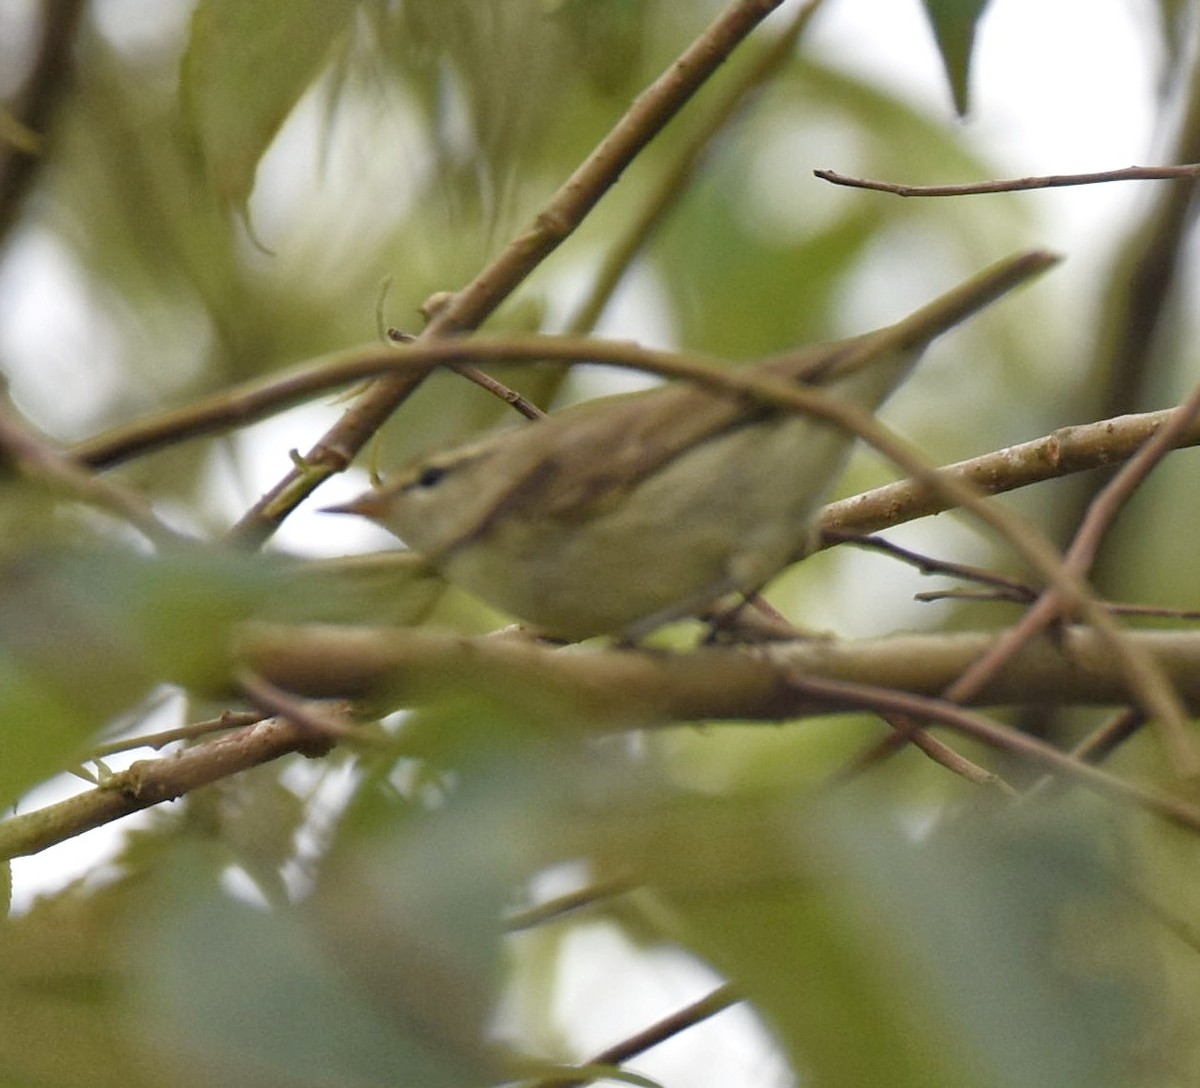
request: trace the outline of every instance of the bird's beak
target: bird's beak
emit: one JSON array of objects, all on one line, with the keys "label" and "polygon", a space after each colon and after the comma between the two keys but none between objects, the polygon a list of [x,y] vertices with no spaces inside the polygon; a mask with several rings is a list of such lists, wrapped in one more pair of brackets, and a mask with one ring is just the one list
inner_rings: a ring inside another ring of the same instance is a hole
[{"label": "bird's beak", "polygon": [[348,514],[371,518],[379,516],[382,512],[381,492],[377,490],[367,492],[347,502],[319,508],[319,512],[337,514]]}]

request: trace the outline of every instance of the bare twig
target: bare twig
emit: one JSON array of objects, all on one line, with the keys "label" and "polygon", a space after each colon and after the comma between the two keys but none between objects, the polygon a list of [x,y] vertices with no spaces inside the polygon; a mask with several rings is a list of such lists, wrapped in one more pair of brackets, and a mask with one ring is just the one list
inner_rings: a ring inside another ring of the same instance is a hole
[{"label": "bare twig", "polygon": [[576,1074],[566,1070],[563,1074],[533,1081],[530,1088],[571,1088],[600,1078],[606,1068],[616,1067],[740,1002],[742,998],[732,985],[727,983],[714,990],[704,997],[596,1054]]},{"label": "bare twig", "polygon": [[637,886],[626,880],[610,880],[605,882],[590,884],[576,891],[562,895],[521,910],[510,912],[505,919],[505,929],[510,932],[517,932],[559,920],[566,916],[624,894]]},{"label": "bare twig", "polygon": [[727,128],[750,97],[794,54],[795,44],[825,0],[809,0],[796,13],[791,22],[723,93],[721,100],[710,113],[702,129],[689,139],[659,182],[656,189],[641,211],[626,227],[623,235],[607,254],[586,299],[566,325],[566,331],[573,334],[583,334],[591,331],[637,254],[642,251],[683,191],[694,180],[697,169],[715,138]]},{"label": "bare twig", "polygon": [[[832,530],[824,534],[823,543],[829,545],[842,544],[882,552],[912,566],[925,575],[942,575],[974,582],[991,587],[993,599],[1002,599],[1028,603],[1036,597],[1036,593],[1027,583],[978,567],[935,558],[901,546],[879,536],[864,536]],[[917,599],[933,598],[932,594],[917,594]],[[949,596],[948,592],[937,596]]]},{"label": "bare twig", "polygon": [[10,105],[16,121],[37,137],[41,146],[38,155],[10,143],[0,142],[0,244],[8,239],[26,196],[32,188],[45,157],[46,140],[61,102],[72,91],[76,34],[80,16],[84,8],[84,0],[48,0],[41,6],[40,31],[36,57],[18,102]]},{"label": "bare twig", "polygon": [[[465,346],[425,344],[399,353],[375,347],[352,349],[283,374],[238,385],[175,410],[147,416],[75,445],[69,452],[79,463],[105,469],[173,444],[254,422],[295,404],[367,377],[444,362],[446,355],[465,351],[478,362],[527,361],[537,359],[638,366],[650,372],[667,373],[658,365],[665,358],[702,363],[717,362],[694,355],[666,355],[619,341],[562,337],[478,337]],[[940,468],[938,476],[956,476],[982,495],[999,494],[1035,483],[1117,463],[1129,457],[1174,415],[1174,408],[1061,428],[1047,436]],[[863,534],[949,509],[944,493],[906,479],[828,505],[820,516],[821,531]],[[1177,439],[1180,447],[1200,444],[1200,425],[1193,423]]]},{"label": "bare twig", "polygon": [[819,169],[812,171],[816,177],[838,185],[887,193],[903,197],[947,197],[988,194],[1136,180],[1194,180],[1200,176],[1200,164],[1168,166],[1134,166],[1101,172],[1027,177],[950,185],[927,186],[909,185],[847,176],[830,169]]},{"label": "bare twig", "polygon": [[[1139,732],[1146,721],[1144,713],[1137,708],[1127,707],[1119,711],[1111,718],[1070,749],[1070,756],[1091,763],[1097,763],[1103,760],[1125,741]],[[1037,796],[1054,786],[1064,786],[1062,780],[1047,775],[1035,783],[1022,794],[1022,801]]]},{"label": "bare twig", "polygon": [[264,714],[256,712],[243,712],[227,711],[218,718],[189,724],[184,726],[151,734],[143,734],[95,746],[89,751],[88,759],[100,759],[123,752],[145,747],[160,750],[168,744],[186,740],[194,740],[213,733],[243,728],[263,720]]},{"label": "bare twig", "polygon": [[892,690],[818,678],[796,673],[790,677],[797,690],[807,695],[835,701],[842,697],[848,705],[863,706],[914,719],[938,722],[992,747],[1018,755],[1033,763],[1102,794],[1130,801],[1167,820],[1192,830],[1200,831],[1200,809],[1160,791],[1138,785],[1098,769],[1041,741],[943,700],[926,698]]},{"label": "bare twig", "polygon": [[[1104,534],[1123,505],[1200,413],[1200,389],[1199,385],[1165,426],[1149,439],[1145,444],[1100,491],[1090,506],[1063,560],[1064,569],[1082,579],[1090,567]],[[1048,589],[1015,626],[1011,628],[946,691],[946,699],[959,701],[981,689],[1019,647],[1062,616],[1069,603],[1057,585]],[[1200,775],[1200,754],[1190,733],[1180,704],[1180,716],[1156,717],[1178,774],[1191,778]],[[1156,698],[1166,703],[1179,702],[1164,676],[1146,676],[1147,684],[1159,689]],[[1152,703],[1142,705],[1148,711]]]},{"label": "bare twig", "polygon": [[308,732],[310,745],[314,750],[304,754],[324,754],[335,741],[359,737],[360,731],[329,706],[312,701],[303,700],[281,689],[250,670],[238,671],[237,684],[244,695],[263,712],[285,718]]},{"label": "bare twig", "polygon": [[[997,774],[968,759],[922,726],[918,720],[884,712],[881,716],[894,730],[889,736],[895,738],[895,748],[900,748],[905,743],[910,743],[934,762],[974,785],[992,787],[1009,797],[1018,797],[1018,792]],[[849,774],[844,773],[834,778],[849,778]],[[856,765],[854,771],[861,770],[861,766]]]},{"label": "bare twig", "polygon": [[[965,481],[980,495],[993,495],[1078,472],[1113,465],[1131,456],[1174,415],[1176,408],[1154,412],[1121,416],[1092,423],[1061,428],[1046,436],[946,466],[938,473]],[[819,521],[821,530],[864,534],[946,510],[945,497],[911,479],[876,488],[826,506]],[[1177,440],[1180,447],[1200,444],[1200,427],[1194,422]]]}]

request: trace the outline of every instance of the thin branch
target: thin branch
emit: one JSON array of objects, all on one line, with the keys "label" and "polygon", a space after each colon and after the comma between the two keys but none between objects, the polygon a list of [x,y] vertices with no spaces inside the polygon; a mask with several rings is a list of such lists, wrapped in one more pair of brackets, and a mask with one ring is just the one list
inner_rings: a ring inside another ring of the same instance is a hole
[{"label": "thin branch", "polygon": [[836,701],[843,698],[848,706],[864,706],[915,719],[937,722],[994,748],[1012,753],[1101,794],[1129,801],[1171,822],[1200,832],[1200,809],[1161,791],[1141,786],[1098,769],[1035,738],[940,699],[931,699],[902,692],[841,681],[834,681],[796,673],[790,678],[798,691],[808,695]]},{"label": "thin branch", "polygon": [[[825,533],[823,543],[827,545],[844,544],[888,555],[914,567],[923,575],[939,575],[958,578],[988,586],[992,591],[992,598],[1028,603],[1035,599],[1037,593],[1027,583],[980,567],[940,559],[920,553],[878,536],[864,536],[832,530]],[[934,593],[916,595],[917,599],[935,598]],[[936,596],[950,596],[949,591]]]},{"label": "thin branch", "polygon": [[151,734],[143,734],[93,746],[87,756],[88,760],[102,759],[119,753],[142,748],[160,750],[169,744],[186,740],[193,740],[218,732],[244,728],[263,720],[264,714],[257,712],[243,712],[227,711],[218,718],[188,724],[184,726]]},{"label": "thin branch", "polygon": [[[1070,754],[1073,758],[1092,763],[1098,763],[1104,760],[1124,742],[1139,732],[1146,721],[1145,715],[1139,708],[1127,707],[1122,709],[1070,749]],[[1022,802],[1045,793],[1050,788],[1066,785],[1061,780],[1047,775],[1036,782],[1023,793]]]},{"label": "thin branch", "polygon": [[111,481],[96,475],[40,434],[20,416],[6,396],[0,395],[0,447],[23,473],[57,491],[64,492],[71,498],[103,510],[135,528],[150,542],[162,545],[196,545],[196,541],[174,530],[159,520],[148,503],[140,496]]},{"label": "thin branch", "polygon": [[632,890],[636,885],[626,880],[615,879],[588,885],[578,890],[536,904],[524,909],[510,912],[505,919],[505,929],[509,932],[519,932],[562,919],[566,916],[622,895]]},{"label": "thin branch", "polygon": [[[1018,792],[999,775],[968,759],[922,726],[920,722],[911,718],[885,713],[880,715],[894,731],[888,736],[896,738],[896,751],[906,743],[912,744],[934,762],[974,785],[994,788],[1010,798],[1019,796]],[[845,773],[832,780],[851,777]]]},{"label": "thin branch", "polygon": [[1200,176],[1200,164],[1167,166],[1136,166],[1100,172],[1027,177],[950,185],[925,186],[909,185],[848,176],[829,169],[819,169],[812,171],[816,177],[837,185],[887,193],[903,197],[947,197],[988,194],[1125,181],[1164,180],[1194,180]]},{"label": "thin branch", "polygon": [[1200,385],[1197,385],[1187,399],[1171,413],[1170,418],[1116,474],[1100,491],[1091,502],[1066,556],[1082,572],[1091,568],[1102,540],[1120,511],[1153,470],[1192,428],[1200,414]]},{"label": "thin branch", "polygon": [[[783,0],[734,0],[632,105],[616,125],[552,197],[527,228],[463,289],[451,295],[420,336],[424,341],[476,329],[573,231],[639,154],[714,73],[732,51]],[[345,468],[392,412],[421,383],[424,373],[391,377],[372,386],[302,458],[305,469],[294,468],[259,500],[229,533],[233,544],[255,549],[268,539],[284,518],[326,478]]]},{"label": "thin branch", "polygon": [[742,998],[732,985],[727,983],[710,992],[706,996],[594,1055],[576,1074],[569,1072],[533,1081],[529,1088],[570,1088],[601,1078],[605,1069],[616,1067],[710,1018],[740,1002]]},{"label": "thin branch", "polygon": [[809,0],[796,13],[791,22],[723,93],[720,101],[707,117],[703,128],[689,139],[658,183],[655,190],[640,212],[626,227],[623,235],[608,252],[583,303],[567,323],[565,331],[572,334],[583,334],[591,331],[635,258],[645,247],[687,186],[694,181],[697,169],[716,137],[725,131],[749,98],[791,58],[798,40],[825,0]]},{"label": "thin branch", "polygon": [[[697,355],[659,352],[608,339],[540,336],[496,337],[476,337],[463,344],[424,344],[396,352],[374,346],[348,350],[291,371],[238,385],[174,410],[144,417],[77,444],[69,452],[77,461],[95,468],[108,468],[177,443],[253,423],[296,404],[365,378],[446,363],[447,356],[465,352],[478,362],[516,362],[540,359],[634,367],[662,375],[686,376],[698,381],[702,375],[667,369],[666,360],[715,366],[721,361]],[[1176,408],[1060,428],[1049,435],[940,468],[937,475],[957,477],[982,495],[999,494],[1036,483],[1110,465],[1128,458],[1173,417]],[[841,532],[862,535],[952,508],[943,492],[906,479],[827,505],[819,519],[822,533]],[[1200,445],[1200,425],[1193,423],[1178,438],[1178,447]]]},{"label": "thin branch", "polygon": [[[1063,559],[1063,569],[1082,579],[1090,567],[1104,534],[1123,505],[1200,413],[1200,385],[1173,415],[1170,421],[1143,446],[1101,490],[1090,505]],[[981,689],[1024,643],[1041,633],[1070,607],[1059,585],[1046,590],[1015,626],[1005,631],[1001,638],[948,689],[944,697],[958,703]],[[1182,777],[1193,778],[1200,775],[1200,755],[1183,714],[1156,718],[1177,771]],[[1145,682],[1159,689],[1158,696],[1174,702],[1175,696],[1164,677],[1148,675]]]},{"label": "thin branch", "polygon": [[[1148,413],[1127,415],[1087,424],[1064,427],[1043,437],[939,468],[939,475],[960,479],[982,495],[1000,494],[1036,483],[1084,471],[1106,467],[1127,459],[1172,418],[1177,408]],[[944,496],[912,479],[882,486],[826,506],[819,519],[820,531],[865,534],[949,509]],[[1200,445],[1200,426],[1193,422],[1178,438],[1179,447]]]},{"label": "thin branch", "polygon": [[165,757],[136,761],[126,770],[110,776],[97,788],[41,809],[11,817],[0,824],[0,860],[35,854],[50,846],[162,802],[175,799],[199,787],[284,756],[312,748],[312,731],[284,719],[270,719],[222,738]]},{"label": "thin branch", "polygon": [[281,689],[250,670],[241,669],[237,673],[236,682],[243,695],[263,712],[284,718],[308,732],[310,755],[322,755],[337,741],[360,737],[360,731],[327,704],[301,699]]},{"label": "thin branch", "polygon": [[74,84],[75,47],[79,20],[85,5],[83,0],[49,0],[41,6],[40,33],[36,56],[18,102],[10,105],[16,122],[37,137],[39,145],[37,153],[0,140],[0,245],[8,239],[27,195],[32,189],[46,157],[48,138],[61,103],[72,91]]}]

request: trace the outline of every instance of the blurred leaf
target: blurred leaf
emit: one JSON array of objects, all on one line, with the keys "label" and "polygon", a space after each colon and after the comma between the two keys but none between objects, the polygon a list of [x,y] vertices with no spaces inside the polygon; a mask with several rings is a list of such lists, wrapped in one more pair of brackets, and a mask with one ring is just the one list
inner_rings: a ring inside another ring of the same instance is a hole
[{"label": "blurred leaf", "polygon": [[229,860],[244,870],[270,903],[285,903],[288,898],[283,873],[288,864],[295,862],[298,849],[297,839],[310,813],[303,800],[280,780],[280,767],[275,763],[246,770],[234,777],[219,780],[189,794],[186,812],[188,828],[193,831],[201,830],[228,853]]},{"label": "blurred leaf", "polygon": [[45,547],[10,557],[0,570],[0,712],[5,724],[0,774],[0,797],[7,803],[23,789],[76,760],[87,737],[160,684],[171,681],[203,691],[228,688],[229,635],[233,624],[255,613],[272,584],[272,565],[247,556],[180,554],[152,558],[112,550]]},{"label": "blurred leaf", "polygon": [[43,141],[41,136],[23,124],[9,108],[0,106],[0,144],[4,144],[30,155],[37,155],[42,153]]},{"label": "blurred leaf", "polygon": [[695,833],[735,840],[775,835],[756,852],[770,863],[757,869],[722,851],[705,884],[696,862],[659,864],[686,944],[737,982],[779,1036],[801,1076],[835,1085],[972,1085],[1012,1088],[1038,1081],[1065,1088],[1124,1083],[1120,1057],[1128,1058],[1133,1014],[1142,995],[1125,979],[1071,958],[1086,939],[1072,930],[1084,920],[1114,927],[1127,905],[1102,864],[1094,831],[1080,833],[1055,821],[1001,828],[984,824],[925,844],[911,840],[869,809],[844,803],[809,813],[776,811],[774,825],[760,809],[719,805],[693,815]]},{"label": "blurred leaf", "polygon": [[358,7],[356,0],[295,0],[285,5],[245,3],[240,0],[201,0],[194,12],[181,74],[181,92],[215,192],[245,214],[258,162],[289,113],[327,63],[331,45],[348,29]]},{"label": "blurred leaf", "polygon": [[945,70],[949,80],[956,110],[961,117],[968,112],[970,67],[977,24],[990,0],[923,0],[924,7],[933,29]]},{"label": "blurred leaf", "polygon": [[[835,164],[844,172],[919,182],[954,176],[989,176],[990,165],[965,151],[957,132],[859,78],[808,60],[791,62],[759,102],[725,138],[656,237],[649,251],[685,346],[733,358],[750,358],[856,331],[836,327],[838,304],[849,282],[879,249],[887,248],[892,230],[909,239],[925,227],[941,232],[959,211],[946,204],[885,201],[837,190],[810,176],[811,168],[828,165],[821,142],[833,122],[839,126],[839,147],[853,155]],[[954,232],[968,268],[1001,248],[1020,244],[1021,213],[1013,202],[994,208],[983,233],[976,225]]]},{"label": "blurred leaf", "polygon": [[579,65],[593,83],[603,94],[615,94],[628,86],[630,76],[639,70],[647,36],[647,3],[643,0],[559,0],[551,9],[554,16],[565,25],[568,39]]},{"label": "blurred leaf", "polygon": [[[98,617],[89,598],[93,590],[90,578],[99,573],[89,557],[31,556],[6,563],[0,574],[0,714],[4,720],[3,757],[0,761],[0,798],[7,805],[24,789],[77,759],[81,745],[106,719],[140,698],[156,681],[153,669],[114,616]],[[75,581],[80,572],[76,560],[88,567],[90,573]],[[103,593],[103,582],[93,588]]]},{"label": "blurred leaf", "polygon": [[[52,899],[40,900],[25,916],[0,920],[0,1083],[15,1088],[155,1088],[162,1083],[160,1061],[146,1049],[131,1045],[120,999],[129,969],[112,937],[114,914],[107,899],[73,890]],[[180,1088],[189,1088],[195,1082],[183,1080]]]},{"label": "blurred leaf", "polygon": [[[200,1074],[208,1083],[323,1088],[333,1085],[419,1085],[425,1088],[482,1083],[486,1078],[406,1028],[394,1011],[372,1001],[346,972],[337,951],[322,940],[303,911],[288,907],[262,911],[232,898],[218,888],[218,872],[200,852],[177,849],[175,859],[156,877],[139,924],[139,1027],[145,1039],[155,1041],[172,1072]],[[429,996],[413,990],[410,997],[418,1003]]]}]

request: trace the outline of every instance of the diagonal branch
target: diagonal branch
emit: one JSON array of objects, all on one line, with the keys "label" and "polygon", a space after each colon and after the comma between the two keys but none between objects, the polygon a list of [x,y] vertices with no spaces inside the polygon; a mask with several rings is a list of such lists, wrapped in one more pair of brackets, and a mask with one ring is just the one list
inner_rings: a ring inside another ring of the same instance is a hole
[{"label": "diagonal branch", "polygon": [[[436,339],[475,329],[570,235],[637,156],[712,75],[732,51],[783,0],[734,0],[634,103],[604,139],[553,196],[531,224],[465,287],[450,296],[421,335],[421,339]],[[294,468],[250,509],[229,534],[232,544],[253,549],[267,540],[284,518],[326,478],[344,469],[396,407],[421,383],[424,373],[387,378],[368,389],[302,459],[304,470]]]}]

